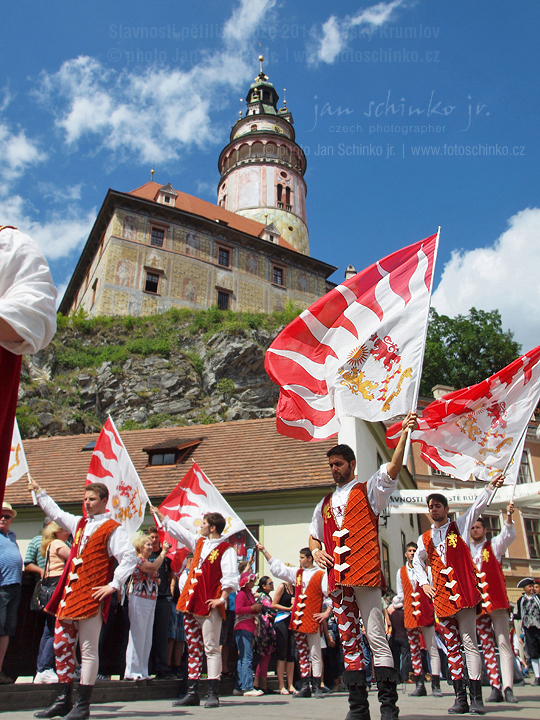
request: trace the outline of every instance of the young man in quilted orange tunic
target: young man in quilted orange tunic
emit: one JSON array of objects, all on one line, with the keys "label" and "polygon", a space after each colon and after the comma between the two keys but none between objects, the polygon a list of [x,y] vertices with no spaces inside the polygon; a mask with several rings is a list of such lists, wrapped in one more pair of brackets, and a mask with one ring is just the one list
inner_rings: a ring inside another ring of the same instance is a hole
[{"label": "young man in quilted orange tunic", "polygon": [[[477,628],[492,691],[486,702],[499,702],[518,703],[513,693],[514,659],[509,629],[510,611],[510,604],[506,590],[506,584],[501,565],[502,557],[516,537],[516,532],[512,519],[514,511],[514,503],[510,501],[507,505],[506,519],[501,532],[490,539],[487,538],[486,525],[483,518],[478,518],[471,528],[471,536],[469,545],[473,559],[477,567],[477,574],[481,582],[482,600],[480,613],[476,619]],[[496,636],[501,668],[500,673],[497,663],[494,635]]]},{"label": "young man in quilted orange tunic", "polygon": [[[62,576],[46,611],[56,615],[55,634],[55,646],[56,669],[59,681],[58,695],[52,706],[34,714],[39,718],[50,718],[64,716],[71,720],[84,720],[90,716],[90,700],[99,667],[98,647],[102,620],[106,619],[111,595],[120,590],[135,568],[136,554],[124,529],[110,517],[107,507],[109,495],[107,487],[101,483],[93,483],[85,486],[84,503],[86,517],[76,516],[63,511],[34,480],[29,480],[29,488],[35,491],[40,506],[50,518],[72,534],[74,542]],[[75,666],[75,654],[78,635],[81,651],[81,677],[78,689],[76,705],[71,709],[71,689]],[[115,559],[119,562],[116,571],[111,572]]]},{"label": "young man in quilted orange tunic", "polygon": [[[260,543],[255,547],[264,554],[273,576],[290,583],[296,589],[289,628],[294,631],[299,658],[301,685],[298,691],[294,693],[293,698],[311,698],[310,675],[313,676],[313,693],[315,698],[322,698],[321,681],[323,667],[321,645],[320,624],[330,616],[332,610],[323,608],[323,602],[327,594],[328,583],[326,573],[313,563],[313,557],[309,548],[304,548],[299,551],[299,567],[289,567],[276,558],[272,557]],[[310,670],[310,656],[312,668]]]},{"label": "young man in quilted orange tunic", "polygon": [[156,508],[152,508],[153,512],[163,523],[165,530],[193,553],[192,565],[178,602],[177,609],[184,614],[188,652],[188,693],[180,700],[173,702],[174,706],[200,706],[198,686],[202,671],[203,647],[206,655],[208,674],[208,697],[204,708],[219,708],[219,681],[221,670],[221,655],[219,645],[220,633],[229,594],[239,590],[238,558],[235,550],[222,536],[227,521],[219,512],[205,513],[197,535],[163,514]]},{"label": "young man in quilted orange tunic", "polygon": [[[448,712],[454,714],[470,713],[481,715],[485,713],[482,697],[481,680],[481,661],[476,639],[476,607],[481,601],[476,570],[468,545],[471,527],[488,505],[497,487],[502,486],[503,478],[499,476],[480,492],[474,504],[454,521],[448,520],[449,508],[445,495],[437,493],[430,494],[427,499],[429,514],[433,523],[430,529],[418,538],[418,548],[413,561],[414,574],[425,593],[434,600],[435,610],[445,637],[448,653],[448,664],[454,687],[455,702]],[[469,677],[470,709],[467,699],[461,652],[461,643],[464,648]],[[427,563],[431,566],[432,582],[427,575]]]},{"label": "young man in quilted orange tunic", "polygon": [[440,688],[440,673],[441,665],[435,635],[434,620],[435,622],[433,600],[424,593],[414,575],[413,566],[413,560],[418,545],[414,542],[409,542],[406,546],[405,554],[406,564],[397,571],[396,578],[396,587],[397,593],[393,600],[393,606],[398,609],[404,608],[404,621],[410,648],[411,658],[416,684],[415,690],[408,695],[415,697],[426,696],[425,681],[422,665],[421,654],[421,635],[423,635],[431,659],[431,672],[432,694],[436,697],[443,697]]},{"label": "young man in quilted orange tunic", "polygon": [[328,570],[328,587],[339,629],[343,648],[345,665],[344,681],[349,687],[349,713],[346,720],[366,720],[370,717],[365,670],[361,644],[360,614],[373,655],[382,720],[396,720],[399,714],[397,706],[397,682],[399,677],[387,639],[382,611],[381,564],[378,531],[378,516],[386,507],[397,485],[398,475],[401,469],[408,430],[415,430],[417,416],[414,412],[409,414],[402,423],[402,433],[390,463],[384,465],[366,482],[360,482],[355,476],[356,461],[353,450],[349,446],[341,444],[330,449],[327,454],[336,489],[317,505],[310,528],[310,547],[315,561],[320,567]]}]

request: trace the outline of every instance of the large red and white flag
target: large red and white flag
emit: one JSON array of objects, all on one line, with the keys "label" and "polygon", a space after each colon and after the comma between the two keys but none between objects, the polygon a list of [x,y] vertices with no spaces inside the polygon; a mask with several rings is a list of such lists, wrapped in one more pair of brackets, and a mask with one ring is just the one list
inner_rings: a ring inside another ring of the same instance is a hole
[{"label": "large red and white flag", "polygon": [[322,440],[336,434],[340,428],[339,417],[350,416],[370,421],[384,420],[408,412],[416,401],[415,386],[421,370],[438,238],[437,234],[393,253],[337,286],[300,315],[279,334],[266,352],[265,367],[268,375],[281,388],[277,411],[277,429],[281,434],[304,440]]},{"label": "large red and white flag", "polygon": [[143,522],[146,504],[149,503],[149,499],[138,474],[110,416],[103,427],[96,444],[90,463],[86,481],[87,485],[94,482],[104,483],[108,487],[109,493],[108,509],[114,519],[123,526],[129,536],[135,533]]},{"label": "large red and white flag", "polygon": [[[516,482],[526,435],[526,429],[540,397],[540,346],[530,351],[487,379],[477,384],[448,394],[432,403],[424,410],[411,439],[421,444],[421,457],[432,467],[462,480],[467,480],[473,475],[482,480],[489,481],[511,462],[506,472],[507,483]],[[399,440],[401,423],[396,423],[387,430],[387,444],[393,448]]]},{"label": "large red and white flag", "polygon": [[[218,512],[226,519],[226,525],[222,537],[227,537],[246,529],[245,524],[230,506],[217,489],[194,461],[192,466],[181,481],[159,507],[160,512],[194,533],[199,533],[200,526],[204,515],[211,512]],[[187,552],[178,552],[183,548],[169,534],[164,531],[160,534],[162,542],[167,542],[173,545],[167,554],[173,561],[173,568],[177,573]]]}]

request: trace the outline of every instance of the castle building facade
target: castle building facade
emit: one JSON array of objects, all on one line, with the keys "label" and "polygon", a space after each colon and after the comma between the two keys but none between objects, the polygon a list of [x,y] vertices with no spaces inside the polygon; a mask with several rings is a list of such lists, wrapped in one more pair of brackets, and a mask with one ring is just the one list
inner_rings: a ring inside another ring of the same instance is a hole
[{"label": "castle building facade", "polygon": [[109,190],[63,298],[59,310],[64,314],[83,310],[90,315],[126,315],[145,316],[166,311],[172,307],[205,309],[215,305],[224,310],[252,312],[271,312],[284,309],[288,302],[303,309],[309,306],[334,286],[327,279],[337,268],[310,256],[306,213],[305,156],[295,139],[292,116],[286,105],[278,110],[278,95],[261,68],[248,92],[246,115],[240,116],[232,129],[230,141],[219,156],[220,179],[217,205],[176,190],[170,183],[163,185],[152,181],[128,193]]}]

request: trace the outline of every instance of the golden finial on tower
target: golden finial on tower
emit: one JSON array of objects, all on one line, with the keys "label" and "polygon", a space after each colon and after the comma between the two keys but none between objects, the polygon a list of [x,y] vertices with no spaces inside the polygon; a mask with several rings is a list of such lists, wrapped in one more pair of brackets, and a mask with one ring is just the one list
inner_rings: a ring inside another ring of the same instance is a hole
[{"label": "golden finial on tower", "polygon": [[285,107],[287,106],[286,93],[286,88],[283,89],[284,95],[283,103]]},{"label": "golden finial on tower", "polygon": [[265,225],[269,224],[268,223],[268,213],[266,213],[264,214],[265,220]]},{"label": "golden finial on tower", "polygon": [[153,179],[155,171],[154,169],[151,169],[151,180],[153,183]]}]

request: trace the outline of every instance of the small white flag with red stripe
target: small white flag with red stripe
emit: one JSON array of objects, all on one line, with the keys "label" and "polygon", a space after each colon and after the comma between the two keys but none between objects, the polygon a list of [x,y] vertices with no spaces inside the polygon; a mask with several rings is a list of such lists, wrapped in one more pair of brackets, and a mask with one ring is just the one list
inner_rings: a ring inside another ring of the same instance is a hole
[{"label": "small white flag with red stripe", "polygon": [[87,475],[86,484],[97,482],[103,483],[108,487],[109,495],[108,509],[113,519],[123,526],[129,536],[135,533],[143,522],[146,504],[150,502],[146,491],[115,426],[110,416],[104,425],[96,443]]},{"label": "small white flag with red stripe", "polygon": [[277,430],[284,435],[305,440],[322,440],[336,434],[340,428],[339,417],[350,416],[370,421],[386,420],[400,414],[406,414],[415,403],[415,390],[422,363],[438,238],[438,233],[398,251],[369,267],[330,291],[285,328],[267,350],[265,368],[270,377],[281,389],[277,412]]},{"label": "small white flag with red stripe", "polygon": [[29,472],[27,462],[21,437],[16,418],[15,417],[11,446],[6,485],[12,484]]}]

